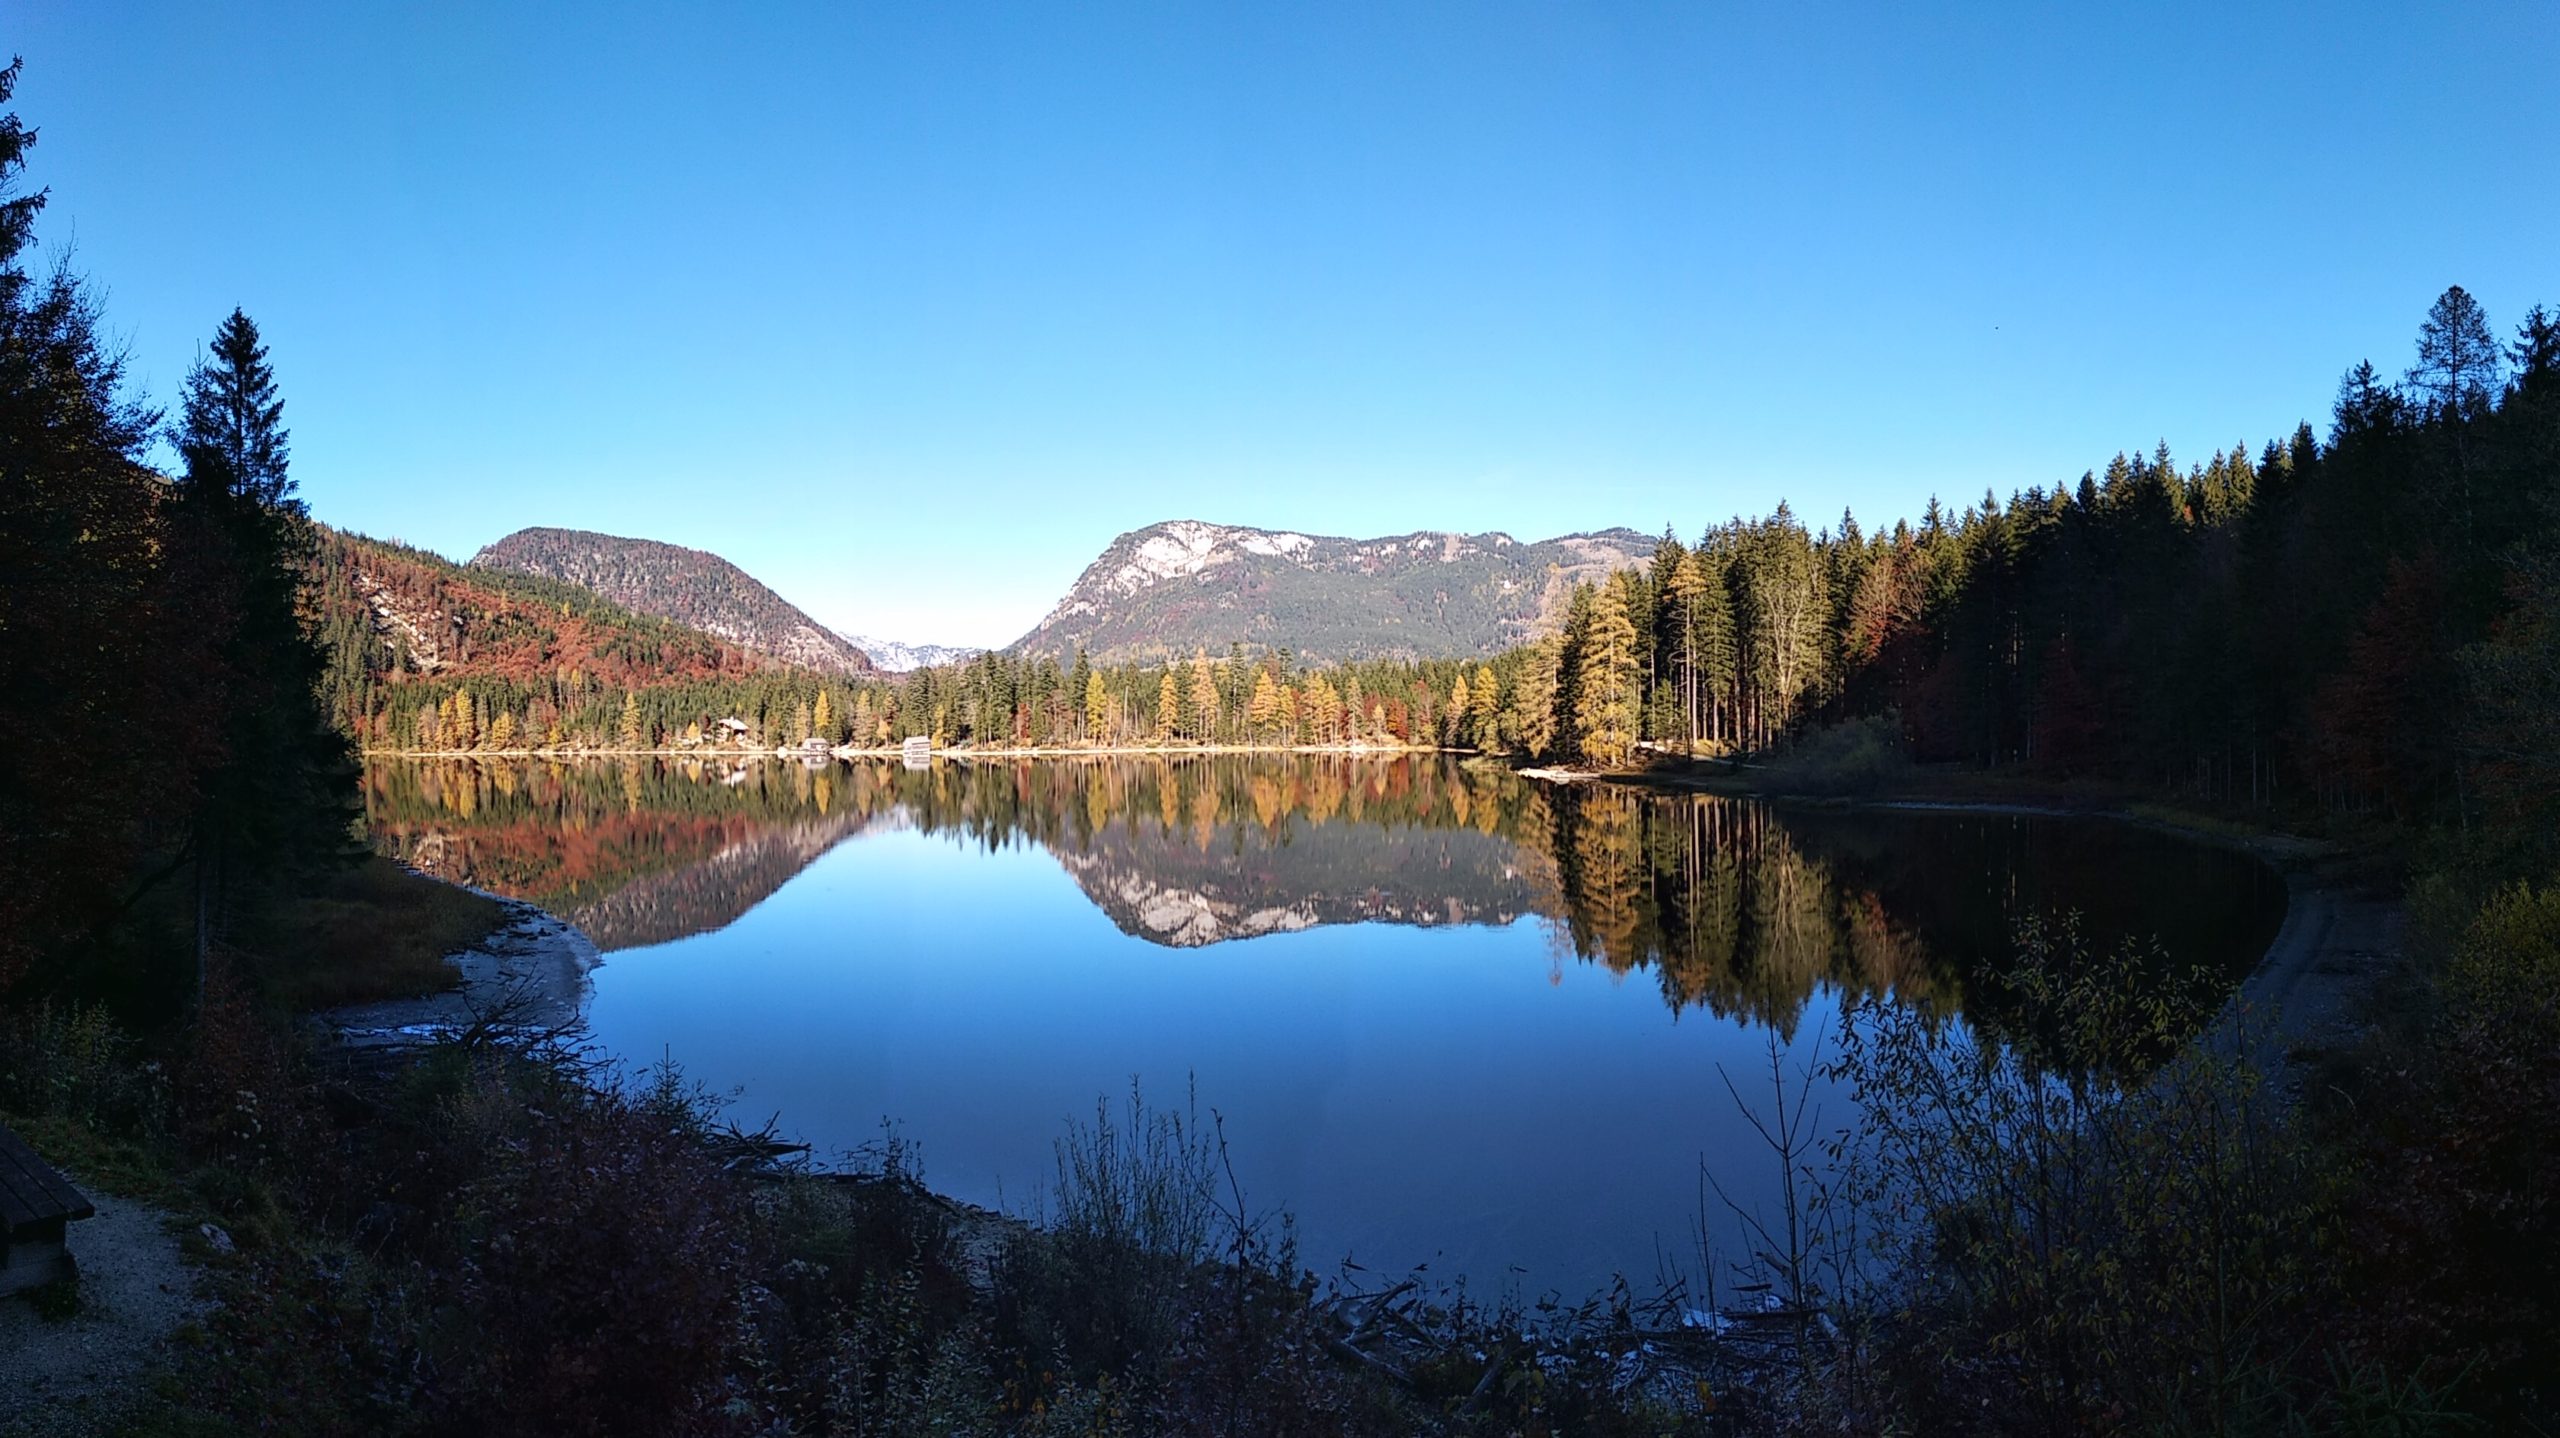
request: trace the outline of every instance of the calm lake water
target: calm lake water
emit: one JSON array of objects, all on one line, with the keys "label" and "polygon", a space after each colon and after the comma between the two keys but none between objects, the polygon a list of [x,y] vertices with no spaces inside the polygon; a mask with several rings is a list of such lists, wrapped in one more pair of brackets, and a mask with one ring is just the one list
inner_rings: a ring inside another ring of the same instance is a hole
[{"label": "calm lake water", "polygon": [[[1050,1179],[1065,1125],[1130,1089],[1220,1115],[1250,1204],[1295,1214],[1306,1264],[1328,1274],[1338,1262],[1579,1296],[1620,1273],[1650,1281],[1663,1254],[1694,1254],[1702,1160],[1745,1203],[1766,1195],[1769,1163],[1718,1071],[1761,1096],[1773,1037],[1794,1066],[1814,1058],[1850,996],[1881,994],[1967,1023],[1998,1023],[1985,974],[2020,916],[2076,909],[2093,936],[2152,935],[2180,962],[2245,973],[2282,920],[2282,882],[2253,859],[2120,825],[2029,817],[1799,810],[1725,798],[1553,789],[1441,756],[1148,759],[722,765],[378,762],[368,770],[368,811],[379,845],[424,869],[536,902],[578,923],[604,950],[589,1013],[596,1040],[636,1066],[670,1054],[695,1077],[830,1154],[876,1139],[887,1122],[921,1148],[928,1182],[960,1198],[1023,1210]],[[1848,1123],[1847,1096],[1828,1092],[1821,1126]],[[1736,1226],[1714,1209],[1709,1232],[1729,1252]]]}]

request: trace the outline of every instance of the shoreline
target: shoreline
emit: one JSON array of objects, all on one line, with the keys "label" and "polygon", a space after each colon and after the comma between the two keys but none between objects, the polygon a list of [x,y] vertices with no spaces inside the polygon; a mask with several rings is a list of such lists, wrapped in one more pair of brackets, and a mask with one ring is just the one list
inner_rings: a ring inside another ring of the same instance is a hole
[{"label": "shoreline", "polygon": [[2292,1102],[2305,1075],[2324,1055],[2350,1048],[2367,1025],[2361,1010],[2404,960],[2405,902],[2401,895],[2339,869],[2369,855],[2344,845],[2167,811],[2146,812],[2128,805],[2021,799],[1790,795],[1758,789],[1733,776],[1658,770],[1615,772],[1522,770],[1524,776],[1560,784],[1603,782],[1670,793],[1705,793],[1795,807],[1918,813],[2001,815],[2106,821],[2251,855],[2265,865],[2286,886],[2285,916],[2267,948],[2235,985],[2223,1007],[2197,1038],[2221,1058],[2248,1058]]},{"label": "shoreline", "polygon": [[[936,748],[930,751],[931,759],[1087,758],[1254,754],[1335,754],[1351,756],[1391,756],[1422,753],[1481,754],[1479,749],[1436,745],[1356,743],[1321,745],[1211,744],[994,748]],[[563,761],[598,758],[785,759],[903,759],[903,748],[842,746],[820,751],[806,751],[795,747],[771,749],[705,748],[624,748],[427,750],[368,748],[361,751],[362,759],[544,759]]]},{"label": "shoreline", "polygon": [[[582,1018],[591,989],[591,971],[603,961],[596,945],[572,923],[532,903],[457,884],[504,907],[507,918],[478,941],[444,957],[458,975],[452,986],[427,995],[369,1002],[315,1011],[312,1017],[333,1031],[340,1046],[350,1050],[406,1049],[422,1046],[482,1023],[496,1023],[521,1032],[571,1027]],[[435,883],[452,883],[428,874]]]}]

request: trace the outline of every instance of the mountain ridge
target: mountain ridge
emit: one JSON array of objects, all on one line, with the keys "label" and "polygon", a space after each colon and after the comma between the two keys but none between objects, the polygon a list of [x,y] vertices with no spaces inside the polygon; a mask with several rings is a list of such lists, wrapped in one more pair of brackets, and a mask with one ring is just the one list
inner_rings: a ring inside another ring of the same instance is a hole
[{"label": "mountain ridge", "polygon": [[464,567],[519,574],[576,586],[633,612],[674,622],[780,662],[841,677],[873,673],[876,667],[867,654],[725,558],[708,551],[659,541],[580,530],[536,526],[518,530],[480,549]]},{"label": "mountain ridge", "polygon": [[687,682],[743,678],[778,667],[777,662],[665,618],[634,613],[587,589],[513,571],[467,568],[428,551],[315,523],[314,599],[332,660],[323,686],[334,719],[363,742],[395,742],[394,705],[410,683],[464,680],[530,685],[574,673],[580,682],[618,690]]},{"label": "mountain ridge", "polygon": [[1630,528],[1603,529],[1524,543],[1503,532],[1420,531],[1361,540],[1180,518],[1117,535],[1043,619],[1009,648],[1014,652],[1065,658],[1081,647],[1097,660],[1147,660],[1242,643],[1328,660],[1479,657],[1525,641],[1557,620],[1575,582],[1646,562],[1655,540]]},{"label": "mountain ridge", "polygon": [[837,630],[840,637],[869,656],[876,668],[885,673],[905,673],[920,668],[962,663],[986,652],[983,647],[942,645],[925,643],[911,644]]}]

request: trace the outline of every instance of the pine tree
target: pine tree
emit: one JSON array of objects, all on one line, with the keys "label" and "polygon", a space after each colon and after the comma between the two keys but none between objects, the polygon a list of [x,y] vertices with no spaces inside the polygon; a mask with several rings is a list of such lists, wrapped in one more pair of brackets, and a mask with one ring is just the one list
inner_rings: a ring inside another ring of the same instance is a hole
[{"label": "pine tree", "polygon": [[1259,670],[1247,707],[1247,723],[1256,735],[1267,734],[1277,723],[1279,692],[1268,667]]},{"label": "pine tree", "polygon": [[645,747],[645,732],[636,689],[628,689],[622,709],[619,730],[621,745],[626,750],[638,750]]},{"label": "pine tree", "polygon": [[1471,710],[1467,718],[1468,740],[1475,746],[1486,750],[1500,747],[1500,721],[1501,699],[1499,682],[1492,664],[1479,664],[1471,697]]},{"label": "pine tree", "polygon": [[822,687],[817,696],[812,712],[812,733],[832,747],[839,741],[838,722],[830,690]]},{"label": "pine tree", "polygon": [[1088,738],[1095,742],[1106,742],[1108,738],[1109,700],[1107,687],[1102,676],[1085,665],[1080,651],[1078,665],[1087,670],[1082,690],[1083,714]]},{"label": "pine tree", "polygon": [[1310,678],[1306,692],[1306,706],[1310,743],[1329,744],[1339,741],[1342,716],[1342,704],[1339,694],[1324,674],[1318,673]]},{"label": "pine tree", "polygon": [[185,381],[182,419],[173,438],[185,467],[177,487],[176,544],[199,592],[193,602],[223,621],[218,677],[201,691],[213,699],[223,758],[201,782],[195,827],[196,933],[199,961],[242,891],[352,853],[354,773],[347,743],[332,726],[320,694],[329,659],[305,621],[301,587],[314,562],[313,532],[288,471],[289,445],[273,371],[255,323],[235,308]]},{"label": "pine tree", "polygon": [[1701,711],[1701,646],[1709,586],[1707,572],[1698,550],[1681,554],[1663,585],[1663,605],[1668,633],[1671,667],[1679,692],[1683,743],[1694,744],[1698,736],[1698,717]]},{"label": "pine tree", "polygon": [[1156,733],[1159,740],[1173,739],[1179,731],[1181,713],[1180,693],[1172,665],[1168,664],[1162,672],[1159,685],[1156,712]]},{"label": "pine tree", "polygon": [[[161,417],[132,397],[118,347],[102,340],[96,296],[63,261],[41,279],[22,264],[47,194],[19,185],[36,131],[0,113],[0,438],[0,731],[9,737],[0,747],[0,996],[39,991],[97,955],[91,940],[131,907],[137,871],[166,871],[190,825],[192,770],[212,738],[190,687],[206,678],[185,660],[202,629],[170,627],[160,601],[185,595],[165,584],[155,479],[142,462]],[[0,104],[6,104],[21,72],[14,61],[0,68]],[[165,756],[172,763],[101,762],[101,754]]]},{"label": "pine tree", "polygon": [[1632,573],[1623,572],[1599,587],[1593,596],[1576,670],[1574,720],[1577,748],[1587,761],[1606,766],[1623,763],[1634,751],[1638,714],[1639,660],[1636,651],[1636,632],[1629,613],[1629,591],[1635,586]]},{"label": "pine tree", "polygon": [[485,746],[492,750],[503,751],[513,747],[517,734],[517,725],[513,712],[502,708],[498,710],[489,727]]},{"label": "pine tree", "polygon": [[[1079,645],[1071,668],[1066,677],[1064,691],[1072,704],[1086,705],[1092,692],[1092,683],[1097,676],[1083,646]],[[1089,727],[1098,727],[1099,721],[1088,712],[1087,719]]]},{"label": "pine tree", "polygon": [[1560,686],[1561,640],[1549,635],[1532,643],[1525,651],[1519,677],[1510,697],[1509,728],[1520,750],[1533,758],[1542,758],[1554,752],[1557,733],[1557,698]]},{"label": "pine tree", "polygon": [[2560,316],[2554,316],[2545,306],[2537,304],[2530,309],[2518,329],[2517,339],[2509,347],[2508,356],[2514,368],[2518,387],[2529,394],[2560,376]]},{"label": "pine tree", "polygon": [[2418,361],[2407,374],[2408,387],[2428,400],[2438,412],[2468,418],[2483,411],[2500,389],[2504,354],[2479,303],[2459,285],[2449,287],[2432,305],[2422,326],[2418,344]]},{"label": "pine tree", "polygon": [[1195,737],[1205,742],[1214,740],[1222,717],[1220,695],[1211,661],[1203,654],[1194,659],[1189,697]]}]

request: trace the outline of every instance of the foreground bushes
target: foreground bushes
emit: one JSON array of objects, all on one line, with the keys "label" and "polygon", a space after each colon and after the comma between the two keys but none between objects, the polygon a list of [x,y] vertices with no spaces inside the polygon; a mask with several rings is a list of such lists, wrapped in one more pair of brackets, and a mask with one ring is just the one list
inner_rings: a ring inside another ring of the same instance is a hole
[{"label": "foreground bushes", "polygon": [[770,1166],[671,1071],[637,1084],[603,1080],[568,1046],[476,1034],[382,1070],[297,1052],[214,985],[196,1026],[151,1052],[88,1010],[39,1010],[0,1032],[0,1106],[93,1166],[114,1153],[160,1155],[139,1186],[219,1226],[232,1251],[207,1254],[224,1301],[136,1432],[683,1434],[2443,1433],[2553,1430],[2559,1295],[2560,891],[2513,889],[2484,903],[2449,945],[2433,1002],[2367,1084],[2304,1118],[2247,1065],[2251,1043],[2179,1044],[2214,1008],[2211,989],[2159,981],[2158,955],[2089,952],[2068,925],[2030,927],[2006,989],[2009,1043],[1881,1004],[1848,1012],[1832,1068],[1861,1092],[1860,1129],[1772,1128],[1801,1198],[1745,1264],[1773,1306],[1746,1326],[1702,1328],[1618,1296],[1564,1315],[1485,1310],[1393,1289],[1350,1301],[1318,1290],[1297,1265],[1286,1224],[1255,1212],[1228,1177],[1215,1118],[1151,1108],[1135,1095],[1068,1135],[1038,1223],[1002,1219],[937,1198],[894,1135],[836,1174]]},{"label": "foreground bushes", "polygon": [[1897,717],[1887,715],[1854,719],[1811,731],[1765,761],[1762,781],[1770,793],[1790,795],[1832,797],[1863,797],[1875,795],[1907,776],[1910,769],[1909,751]]},{"label": "foreground bushes", "polygon": [[2560,888],[2515,887],[2491,897],[2462,935],[2440,984],[2441,1006],[2412,1062],[2380,1074],[2347,1121],[2341,1145],[2358,1178],[2344,1210],[2357,1306],[2352,1335],[2360,1350],[2399,1370],[2461,1387],[2502,1431],[2560,1431]]}]

